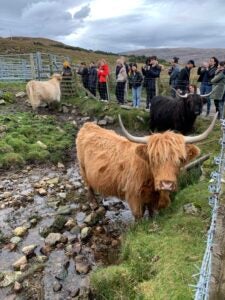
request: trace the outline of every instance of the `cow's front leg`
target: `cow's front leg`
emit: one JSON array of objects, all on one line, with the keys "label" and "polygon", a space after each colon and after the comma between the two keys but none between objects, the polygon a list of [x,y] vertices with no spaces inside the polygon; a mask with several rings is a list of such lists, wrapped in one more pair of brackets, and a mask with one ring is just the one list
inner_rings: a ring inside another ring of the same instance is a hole
[{"label": "cow's front leg", "polygon": [[97,209],[99,207],[96,196],[95,195],[94,190],[90,187],[88,187],[88,198],[90,201],[90,205],[93,210]]},{"label": "cow's front leg", "polygon": [[144,207],[143,202],[142,204],[138,198],[132,198],[134,197],[130,198],[129,198],[128,202],[133,215],[136,221],[137,220],[138,220],[142,218],[144,214]]}]

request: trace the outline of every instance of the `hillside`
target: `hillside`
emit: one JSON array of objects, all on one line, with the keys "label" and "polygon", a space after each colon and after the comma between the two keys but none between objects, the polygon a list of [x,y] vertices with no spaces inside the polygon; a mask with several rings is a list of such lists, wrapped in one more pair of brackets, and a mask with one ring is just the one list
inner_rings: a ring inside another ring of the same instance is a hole
[{"label": "hillside", "polygon": [[19,54],[35,52],[40,51],[40,52],[57,54],[71,57],[74,63],[78,63],[85,60],[88,64],[92,61],[97,61],[102,58],[105,58],[110,64],[114,64],[117,56],[117,54],[103,52],[101,51],[94,51],[68,45],[64,44],[60,42],[44,38],[34,38],[22,37],[2,38],[0,36],[0,54]]},{"label": "hillside", "polygon": [[197,65],[202,64],[202,61],[207,60],[211,57],[214,56],[218,58],[220,60],[225,60],[225,49],[221,48],[212,48],[208,49],[198,48],[146,48],[148,49],[144,49],[133,51],[125,52],[122,54],[131,55],[146,55],[144,56],[156,55],[162,59],[169,61],[172,57],[176,56],[180,58],[180,63],[186,63],[189,59],[193,59]]}]

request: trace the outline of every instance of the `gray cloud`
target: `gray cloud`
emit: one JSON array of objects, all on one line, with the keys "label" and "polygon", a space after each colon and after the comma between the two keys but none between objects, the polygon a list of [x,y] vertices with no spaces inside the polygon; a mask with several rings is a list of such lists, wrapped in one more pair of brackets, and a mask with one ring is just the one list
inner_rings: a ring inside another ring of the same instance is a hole
[{"label": "gray cloud", "polygon": [[[31,36],[48,37],[57,39],[68,35],[74,32],[79,28],[83,26],[83,20],[89,15],[90,11],[87,1],[79,0],[75,2],[71,0],[58,1],[56,0],[23,0],[17,1],[10,0],[2,2],[0,13],[1,26],[0,31],[0,35],[5,36],[13,35],[22,36]],[[78,10],[74,18],[67,10],[75,6],[76,3]]]}]

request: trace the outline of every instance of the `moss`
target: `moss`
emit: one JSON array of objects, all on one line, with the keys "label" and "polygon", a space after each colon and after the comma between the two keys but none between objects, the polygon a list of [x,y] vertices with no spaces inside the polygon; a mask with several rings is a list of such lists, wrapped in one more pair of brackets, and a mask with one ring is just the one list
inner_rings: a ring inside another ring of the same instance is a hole
[{"label": "moss", "polygon": [[1,155],[0,156],[0,167],[3,167],[8,168],[12,166],[22,166],[25,162],[22,155],[17,153],[11,152]]}]

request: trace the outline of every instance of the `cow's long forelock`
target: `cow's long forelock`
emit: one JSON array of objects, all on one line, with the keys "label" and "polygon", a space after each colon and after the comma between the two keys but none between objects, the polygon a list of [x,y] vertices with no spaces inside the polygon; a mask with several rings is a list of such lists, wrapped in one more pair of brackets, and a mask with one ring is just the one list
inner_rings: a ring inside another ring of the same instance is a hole
[{"label": "cow's long forelock", "polygon": [[151,165],[157,166],[162,165],[166,162],[170,161],[179,166],[182,159],[186,159],[186,155],[187,156],[185,147],[184,138],[182,135],[173,133],[174,132],[167,131],[167,132],[160,134],[160,133],[152,135],[149,139],[148,147],[149,161]]}]

